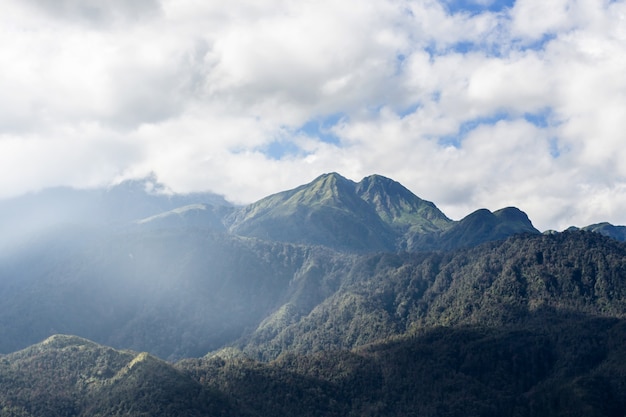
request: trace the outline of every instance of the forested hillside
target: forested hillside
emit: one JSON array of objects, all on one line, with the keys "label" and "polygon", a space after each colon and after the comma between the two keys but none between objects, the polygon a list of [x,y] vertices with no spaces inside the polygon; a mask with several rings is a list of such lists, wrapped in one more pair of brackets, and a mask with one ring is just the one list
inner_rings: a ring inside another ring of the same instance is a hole
[{"label": "forested hillside", "polygon": [[202,230],[164,230],[96,236],[92,233],[86,237],[79,229],[75,238],[40,240],[22,257],[13,257],[3,261],[0,293],[5,301],[0,306],[0,329],[4,336],[0,341],[0,351],[7,353],[27,346],[55,333],[75,334],[112,346],[150,352],[163,358],[173,359],[200,355],[233,342],[258,325],[261,320],[281,305],[290,302],[305,314],[339,287],[338,269],[343,271],[353,258],[319,247],[307,247],[261,241]]},{"label": "forested hillside", "polygon": [[626,411],[626,396],[623,389],[626,382],[625,347],[626,321],[588,317],[552,316],[548,322],[542,320],[517,328],[474,326],[436,327],[408,336],[372,344],[356,350],[328,350],[309,355],[285,354],[270,363],[258,362],[238,356],[218,355],[200,359],[182,361],[175,366],[183,369],[206,386],[220,391],[243,408],[261,416],[363,416],[533,416],[561,415],[566,416],[623,416]]},{"label": "forested hillside", "polygon": [[345,274],[340,289],[321,303],[308,315],[293,324],[276,326],[280,317],[284,321],[288,305],[267,320],[242,347],[255,358],[271,359],[285,351],[306,353],[330,349],[351,348],[396,335],[412,334],[426,328],[441,326],[473,325],[514,328],[529,322],[551,320],[553,316],[582,315],[621,318],[626,317],[626,249],[624,244],[595,233],[585,232],[567,232],[562,234],[513,237],[503,242],[489,243],[470,249],[452,252],[425,254],[383,254],[363,256]]},{"label": "forested hillside", "polygon": [[175,369],[169,364],[147,354],[128,351],[119,351],[73,336],[57,335],[29,348],[0,358],[0,416],[7,417],[43,416],[47,417],[128,415],[133,416],[235,416],[226,399],[218,393],[208,391],[197,381]]},{"label": "forested hillside", "polygon": [[[0,238],[0,294],[6,301],[0,305],[0,352],[7,353],[33,344],[55,333],[73,334],[115,347],[146,351],[170,360],[199,355],[252,337],[253,341],[282,337],[285,325],[297,325],[319,305],[352,280],[364,279],[373,272],[364,270],[358,278],[352,270],[353,262],[362,263],[360,256],[375,253],[395,253],[399,249],[417,252],[466,247],[520,233],[537,233],[524,213],[511,208],[492,213],[485,209],[458,222],[450,220],[430,202],[424,201],[395,181],[374,175],[355,183],[337,174],[325,174],[308,184],[266,198],[245,207],[234,207],[210,193],[182,196],[163,194],[153,179],[124,183],[110,189],[85,191],[65,189],[47,191],[0,203],[0,219],[11,233]],[[363,342],[380,335],[376,333],[347,336]],[[395,325],[387,330],[396,334]]]},{"label": "forested hillside", "polygon": [[[1,241],[0,274],[0,416],[209,415],[228,416],[408,416],[542,416],[546,415],[623,416],[626,412],[626,244],[620,241],[621,227],[603,224],[540,235],[524,212],[512,207],[493,212],[482,209],[455,222],[393,180],[371,175],[357,184],[336,174],[326,174],[307,184],[240,208],[210,196],[177,197],[153,194],[138,186],[103,193],[72,194],[69,204],[81,215],[69,216],[62,209],[68,202],[53,192],[57,212],[33,226],[22,217]],[[77,200],[91,211],[96,201],[123,201],[134,209],[114,213],[103,222],[76,207]],[[21,200],[0,208],[3,213],[28,202]],[[172,208],[176,201],[191,203]]]}]

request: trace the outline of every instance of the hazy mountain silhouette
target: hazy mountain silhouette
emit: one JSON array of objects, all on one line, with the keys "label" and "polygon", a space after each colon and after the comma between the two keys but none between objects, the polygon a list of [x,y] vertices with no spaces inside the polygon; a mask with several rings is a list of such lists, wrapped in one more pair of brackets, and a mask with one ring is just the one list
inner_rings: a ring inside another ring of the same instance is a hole
[{"label": "hazy mountain silhouette", "polygon": [[214,194],[168,195],[149,179],[102,190],[51,190],[0,202],[0,213],[5,230],[0,256],[0,378],[0,416],[196,415],[251,416],[294,415],[494,415],[624,415],[626,410],[624,354],[626,335],[626,251],[621,227],[603,223],[560,233],[538,233],[524,212],[512,207],[496,211],[478,210],[458,221],[449,220],[433,203],[421,199],[395,181],[375,174],[356,183],[337,174],[325,174],[307,184],[237,208]]}]

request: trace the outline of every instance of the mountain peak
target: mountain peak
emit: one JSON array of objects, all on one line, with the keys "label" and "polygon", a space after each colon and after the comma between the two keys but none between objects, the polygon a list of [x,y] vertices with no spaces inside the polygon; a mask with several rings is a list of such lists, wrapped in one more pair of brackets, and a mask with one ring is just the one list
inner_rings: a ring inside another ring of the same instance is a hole
[{"label": "mountain peak", "polygon": [[398,182],[380,175],[370,175],[357,184],[356,191],[360,197],[374,207],[377,213],[382,219],[393,227],[403,229],[409,228],[415,231],[430,232],[446,229],[452,222],[433,203],[420,198]]},{"label": "mountain peak", "polygon": [[344,177],[338,173],[336,172],[331,172],[329,173],[325,173],[320,175],[308,184],[313,184],[321,181],[323,182],[327,181],[334,182],[338,181],[345,182],[352,182],[352,181]]},{"label": "mountain peak", "polygon": [[386,224],[379,218],[366,201],[362,200],[355,192],[356,183],[336,173],[328,173],[320,176],[309,183],[293,189],[272,195],[241,209],[230,218],[230,230],[241,235],[287,242],[324,245],[336,248],[354,250],[394,250],[394,236]]},{"label": "mountain peak", "polygon": [[538,230],[534,228],[527,215],[522,211],[514,207],[508,207],[493,212],[483,208],[475,211],[459,221],[442,235],[441,243],[441,247],[445,249],[474,246],[483,242],[504,239],[510,236],[523,233],[540,234]]},{"label": "mountain peak", "polygon": [[511,221],[517,221],[530,222],[530,221],[526,213],[516,207],[506,207],[501,209],[494,211],[493,214],[502,220]]},{"label": "mountain peak", "polygon": [[312,203],[318,203],[330,199],[340,199],[344,197],[344,194],[353,194],[355,185],[354,182],[334,172],[321,175],[308,184],[297,188],[294,196],[299,203],[305,202]]},{"label": "mountain peak", "polygon": [[453,223],[432,203],[421,199],[399,183],[380,175],[370,175],[357,183],[334,172],[319,176],[309,183],[296,188],[269,196],[235,212],[228,221],[231,231],[240,235],[298,243],[317,244],[357,251],[393,251],[401,247],[406,233],[431,233],[444,231]]},{"label": "mountain peak", "polygon": [[621,241],[626,241],[626,226],[616,226],[607,222],[603,222],[601,223],[593,224],[582,228],[582,230],[595,232],[615,239]]},{"label": "mountain peak", "polygon": [[47,346],[57,348],[63,348],[71,346],[95,346],[95,343],[87,339],[80,337],[72,335],[55,334],[49,337],[40,343],[41,346]]}]

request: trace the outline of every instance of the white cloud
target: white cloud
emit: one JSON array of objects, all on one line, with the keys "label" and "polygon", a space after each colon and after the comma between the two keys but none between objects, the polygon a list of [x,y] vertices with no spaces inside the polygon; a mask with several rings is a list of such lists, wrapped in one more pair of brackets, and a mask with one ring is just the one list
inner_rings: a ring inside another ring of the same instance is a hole
[{"label": "white cloud", "polygon": [[552,107],[549,99],[552,95],[552,77],[545,64],[537,54],[533,52],[517,53],[505,58],[483,58],[474,71],[470,75],[467,90],[467,101],[477,108],[478,114],[488,114],[500,111],[508,111],[515,114],[534,113],[546,107]]},{"label": "white cloud", "polygon": [[[513,204],[527,211],[537,226],[557,228],[594,221],[626,222],[623,133],[626,121],[626,5],[625,1],[565,0],[550,2],[519,0],[498,12],[450,13],[444,3],[433,0],[302,1],[288,0],[218,2],[185,0],[95,1],[8,0],[0,17],[0,118],[1,195],[11,195],[50,185],[92,186],[152,172],[176,191],[213,190],[241,203],[309,181],[322,172],[337,171],[355,180],[375,172],[395,178],[457,218],[483,206],[494,209]],[[300,128],[310,121],[316,121],[334,133],[339,145],[324,143]],[[302,152],[286,153],[279,161],[263,152],[271,143],[290,143]],[[493,2],[476,1],[476,8]]]},{"label": "white cloud", "polygon": [[139,20],[146,16],[157,14],[160,10],[160,5],[158,0],[135,0],[131,1],[119,0],[109,0],[105,2],[94,0],[24,0],[24,3],[55,18],[76,23],[82,23],[88,25],[108,25],[118,21],[125,22]]},{"label": "white cloud", "polygon": [[571,8],[575,6],[576,0],[554,0],[550,1],[532,0],[517,0],[511,12],[512,20],[512,26],[511,31],[514,36],[518,36],[532,40],[537,40],[547,34],[552,35],[562,31],[566,31],[572,28],[577,22],[572,19]]}]

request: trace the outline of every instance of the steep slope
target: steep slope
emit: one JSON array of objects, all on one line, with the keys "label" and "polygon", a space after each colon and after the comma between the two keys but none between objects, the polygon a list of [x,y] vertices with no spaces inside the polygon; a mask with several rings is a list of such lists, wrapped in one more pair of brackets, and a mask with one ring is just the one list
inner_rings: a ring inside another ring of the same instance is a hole
[{"label": "steep slope", "polygon": [[626,247],[621,243],[595,233],[579,232],[553,235],[525,235],[468,249],[448,253],[395,255],[383,254],[364,257],[347,273],[339,290],[298,321],[284,326],[269,337],[261,331],[242,342],[241,347],[253,357],[272,360],[274,352],[289,352],[308,353],[331,349],[349,349],[383,339],[438,326],[480,325],[493,327],[516,326],[532,320],[553,320],[555,314],[584,315],[624,319],[626,314]]},{"label": "steep slope", "polygon": [[344,250],[369,251],[382,251],[393,250],[395,245],[395,235],[385,223],[380,219],[375,210],[355,193],[355,183],[335,173],[322,175],[310,183],[297,188],[267,197],[236,212],[228,220],[231,232],[239,235],[286,242],[321,245]]},{"label": "steep slope", "polygon": [[408,250],[448,250],[475,246],[485,242],[500,240],[518,234],[540,234],[534,227],[525,213],[514,207],[508,207],[491,213],[488,209],[480,209],[463,218],[438,234],[413,234],[408,241]]},{"label": "steep slope", "polygon": [[333,173],[323,175],[306,185],[273,195],[236,211],[226,220],[232,233],[269,240],[328,246],[340,250],[366,252],[407,250],[412,251],[447,250],[462,247],[470,247],[484,242],[502,239],[518,233],[539,233],[532,225],[526,214],[515,208],[506,208],[493,213],[483,208],[457,222],[450,220],[432,203],[421,199],[397,182],[379,175],[372,175],[356,183]]},{"label": "steep slope", "polygon": [[270,196],[235,212],[228,220],[231,232],[241,235],[288,242],[322,245],[342,250],[365,252],[407,250],[406,236],[428,236],[431,240],[433,235],[450,228],[453,224],[433,203],[420,199],[396,181],[377,175],[366,177],[357,184],[335,173],[322,175],[310,183],[297,188]]},{"label": "steep slope", "polygon": [[401,232],[411,231],[425,233],[437,232],[449,228],[452,223],[433,203],[421,199],[415,195],[399,183],[388,178],[378,175],[373,175],[365,178],[356,185],[356,194],[373,208],[381,219],[395,229]]},{"label": "steep slope", "polygon": [[24,347],[55,333],[76,334],[111,346],[146,351],[168,359],[200,355],[234,341],[258,326],[263,319],[283,304],[290,303],[293,307],[289,312],[297,319],[335,291],[339,284],[339,272],[351,264],[351,257],[334,253],[330,250],[259,241],[205,230],[173,229],[147,230],[102,235],[80,229],[73,236],[55,234],[8,258],[0,257],[0,295],[4,301],[0,305],[0,352],[10,352]]}]

